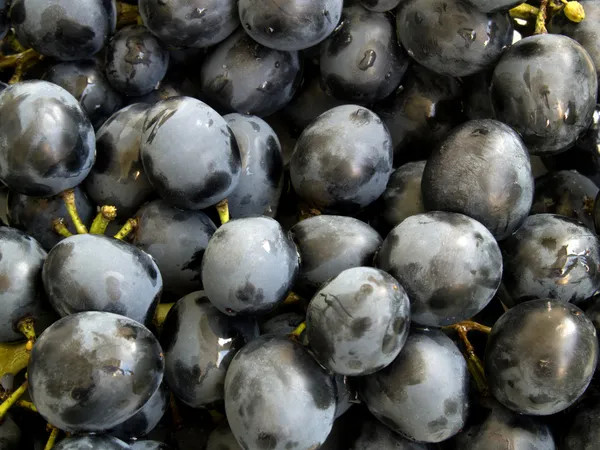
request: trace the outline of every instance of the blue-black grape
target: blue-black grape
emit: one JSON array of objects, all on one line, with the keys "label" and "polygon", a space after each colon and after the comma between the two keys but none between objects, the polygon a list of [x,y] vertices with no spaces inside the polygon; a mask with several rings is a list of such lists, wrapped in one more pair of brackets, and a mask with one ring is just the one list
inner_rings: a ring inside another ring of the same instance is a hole
[{"label": "blue-black grape", "polygon": [[599,347],[595,329],[592,323],[579,308],[571,304],[551,299],[539,299],[525,302],[512,308],[499,318],[492,328],[485,355],[485,371],[490,390],[496,399],[516,413],[534,415],[549,415],[562,411],[574,403],[588,387],[596,368]]},{"label": "blue-black grape", "polygon": [[9,227],[0,227],[0,342],[4,343],[25,340],[24,335],[18,330],[18,323],[22,320],[28,318],[35,318],[42,313],[46,301],[41,280],[42,268],[47,255],[45,251],[36,240],[20,231]]},{"label": "blue-black grape", "polygon": [[115,30],[117,17],[116,10],[116,2],[112,0],[13,0],[10,12],[11,21],[15,29],[17,37],[21,44],[29,46],[44,55],[67,61],[85,59],[99,52]]},{"label": "blue-black grape", "polygon": [[162,279],[159,269],[151,256],[134,246],[122,241],[100,235],[84,234],[69,237],[57,244],[49,253],[44,264],[42,275],[45,290],[52,305],[61,316],[87,311],[103,311],[122,315],[147,325],[151,323],[162,289]]},{"label": "blue-black grape", "polygon": [[551,298],[566,302],[578,303],[591,297],[600,287],[600,242],[597,236],[580,222],[563,216],[548,214],[537,214],[528,217],[517,232],[501,243],[504,265],[503,284],[512,302],[517,303],[537,298]]},{"label": "blue-black grape", "polygon": [[386,225],[391,228],[395,227],[408,217],[418,214],[426,212],[423,202],[421,186],[423,173],[426,165],[426,161],[408,162],[401,166],[393,172],[382,196],[383,206],[382,215]]},{"label": "blue-black grape", "polygon": [[225,406],[227,417],[233,433],[242,448],[281,450],[292,448],[307,450],[318,447],[324,442],[332,427],[336,408],[335,388],[332,379],[303,346],[291,340],[271,335],[261,337],[249,343],[238,352],[230,364],[225,381]]},{"label": "blue-black grape", "polygon": [[321,45],[320,70],[325,89],[335,97],[339,99],[367,104],[383,99],[395,91],[402,79],[408,66],[409,58],[398,46],[393,18],[388,15],[370,11],[359,5],[344,8],[340,24],[326,41]]},{"label": "blue-black grape", "polygon": [[19,450],[21,447],[21,443],[22,433],[19,427],[10,416],[11,415],[6,415],[0,424],[0,447],[3,450]]},{"label": "blue-black grape", "polygon": [[283,156],[280,142],[274,130],[263,120],[257,117],[234,113],[224,116],[235,137],[240,151],[242,168],[239,183],[235,190],[229,195],[228,200],[230,214],[233,219],[259,215],[272,217],[276,215],[279,201],[283,187]]},{"label": "blue-black grape", "polygon": [[[271,318],[260,324],[260,331],[262,335],[271,334],[275,334],[283,337],[289,335],[301,325],[305,320],[305,315],[295,312],[289,312],[285,313],[279,314]],[[302,334],[299,339],[302,341]]]},{"label": "blue-black grape", "polygon": [[204,60],[200,75],[200,87],[203,97],[212,105],[225,112],[235,112],[263,117],[270,115],[284,107],[293,97],[301,82],[303,64],[298,52],[277,50],[266,47],[256,42],[240,29],[216,47]]},{"label": "blue-black grape", "polygon": [[164,365],[162,350],[157,340],[149,330],[137,322],[119,315],[103,312],[85,312],[64,317],[46,329],[37,340],[31,353],[28,368],[29,393],[40,414],[49,422],[65,431],[88,431],[99,432],[114,427],[133,416],[151,397],[159,387],[163,377]]},{"label": "blue-black grape", "polygon": [[439,330],[423,330],[413,329],[409,335],[404,347],[394,362],[382,370],[360,379],[360,396],[373,415],[394,431],[412,440],[435,443],[448,439],[458,433],[465,424],[469,407],[468,394],[469,376],[466,363],[461,353],[449,337]]},{"label": "blue-black grape", "polygon": [[391,11],[395,8],[400,4],[401,0],[361,0],[361,4],[366,8],[372,11],[381,12]]},{"label": "blue-black grape", "polygon": [[161,197],[176,207],[195,210],[206,208],[223,200],[234,191],[239,182],[241,169],[240,152],[234,136],[223,117],[205,103],[189,97],[175,97],[158,102],[148,111],[141,143],[141,152],[143,165],[149,180]]},{"label": "blue-black grape", "polygon": [[7,185],[12,191],[27,195],[49,197],[76,186],[88,175],[94,161],[95,153],[95,143],[93,127],[77,100],[64,89],[52,83],[37,80],[20,82],[11,86],[0,93],[0,143],[0,181]]},{"label": "blue-black grape", "polygon": [[[21,230],[37,240],[46,251],[50,250],[64,238],[52,229],[52,221],[59,218],[65,218],[69,216],[62,197],[58,196],[47,198],[29,196],[10,191],[8,195],[8,219],[10,226]],[[78,185],[74,190],[76,208],[83,223],[91,223],[96,213],[96,207]],[[64,224],[72,233],[76,231],[70,220],[65,220]]]},{"label": "blue-black grape", "polygon": [[299,259],[296,247],[292,240],[283,230],[276,220],[266,217],[253,217],[230,221],[218,228],[209,241],[202,264],[202,277],[205,293],[218,310],[229,315],[248,314],[259,314],[268,312],[284,301],[292,286],[298,273]]},{"label": "blue-black grape", "polygon": [[480,11],[484,12],[507,11],[515,6],[519,5],[521,3],[520,0],[468,0],[468,2],[475,7]]},{"label": "blue-black grape", "polygon": [[513,35],[512,20],[507,12],[486,14],[463,0],[453,0],[445,2],[443,7],[435,0],[408,0],[401,3],[397,11],[397,31],[399,40],[410,56],[427,68],[441,74],[462,77],[480,72],[495,65],[505,48],[512,43]]},{"label": "blue-black grape", "polygon": [[114,89],[126,95],[138,96],[147,94],[152,91],[155,87],[165,76],[168,68],[169,54],[160,41],[144,27],[139,25],[130,25],[119,30],[109,42],[106,49],[106,72],[108,80]]},{"label": "blue-black grape", "polygon": [[376,253],[382,242],[382,238],[375,230],[365,223],[357,219],[343,216],[320,215],[301,221],[290,230],[298,249],[301,261],[297,284],[303,291],[307,291],[310,297],[326,282],[340,274],[344,270],[355,267],[368,266],[372,265]]},{"label": "blue-black grape", "polygon": [[133,243],[153,257],[160,270],[164,286],[164,295],[171,300],[176,300],[183,296],[202,288],[201,267],[204,253],[210,239],[217,228],[210,218],[204,212],[183,210],[171,206],[163,200],[157,200],[145,204],[136,214],[138,225],[135,231]]},{"label": "blue-black grape", "polygon": [[293,51],[305,49],[317,45],[331,34],[340,21],[343,5],[343,0],[315,0],[308,2],[300,0],[286,0],[282,2],[265,2],[261,0],[239,0],[239,14],[242,25],[247,33],[256,41],[268,47],[280,50]]},{"label": "blue-black grape", "polygon": [[171,447],[161,442],[150,440],[139,440],[141,441],[136,441],[131,444],[131,450],[170,450]]},{"label": "blue-black grape", "polygon": [[75,62],[64,62],[51,66],[45,74],[43,79],[58,85],[65,89],[78,100],[96,130],[114,113],[120,109],[123,102],[121,95],[114,91],[108,82],[104,70],[96,60],[82,60]]},{"label": "blue-black grape", "polygon": [[494,69],[491,87],[491,92],[494,109],[497,119],[514,128],[522,137],[530,153],[547,155],[569,149],[591,123],[596,102],[598,82],[593,61],[583,47],[575,41],[565,36],[549,34],[541,34],[523,39],[508,48]]},{"label": "blue-black grape", "polygon": [[527,148],[517,133],[505,124],[494,120],[485,119],[470,121],[454,129],[441,143],[428,160],[422,177],[422,195],[426,209],[432,211],[448,211],[465,214],[477,220],[489,229],[496,239],[501,240],[512,234],[523,222],[529,213],[533,198],[534,182]]},{"label": "blue-black grape", "polygon": [[239,25],[239,18],[236,0],[177,0],[173,1],[155,0],[139,0],[139,9],[144,25],[167,45],[178,47],[187,47],[198,48],[207,47],[217,44],[227,38]]},{"label": "blue-black grape", "polygon": [[430,212],[412,216],[406,219],[393,229],[385,239],[377,257],[377,267],[390,273],[406,291],[411,301],[411,318],[415,323],[431,326],[445,326],[467,319],[483,309],[493,297],[501,282],[503,262],[499,246],[490,232],[479,222],[462,214],[445,212]]},{"label": "blue-black grape", "polygon": [[135,104],[126,107],[113,114],[96,133],[96,159],[91,171],[84,183],[84,188],[93,201],[99,205],[111,205],[117,207],[117,214],[122,218],[128,218],[153,194],[153,190],[146,176],[142,165],[140,153],[140,146],[145,118],[150,106],[146,104]]},{"label": "blue-black grape", "polygon": [[8,15],[9,10],[10,6],[9,0],[0,0],[0,39],[4,39],[10,28],[10,23]]},{"label": "blue-black grape", "polygon": [[567,429],[561,450],[594,450],[600,441],[600,429],[597,425],[600,420],[600,402],[597,397],[580,405]]},{"label": "blue-black grape", "polygon": [[293,186],[298,195],[310,204],[326,212],[339,213],[354,213],[375,201],[384,191],[392,171],[393,153],[390,133],[379,117],[368,109],[354,105],[342,105],[328,111],[320,116],[304,130],[297,143],[290,162],[290,173]]},{"label": "blue-black grape", "polygon": [[317,360],[325,367],[335,373],[350,376],[359,376],[373,373],[389,365],[399,354],[408,336],[410,321],[410,303],[405,291],[393,277],[378,269],[366,267],[359,267],[345,270],[329,282],[315,294],[308,307],[307,316],[307,338]]},{"label": "blue-black grape", "polygon": [[131,450],[130,446],[118,439],[110,436],[102,435],[95,435],[92,434],[88,435],[79,435],[67,437],[56,444],[53,448],[55,450]]}]

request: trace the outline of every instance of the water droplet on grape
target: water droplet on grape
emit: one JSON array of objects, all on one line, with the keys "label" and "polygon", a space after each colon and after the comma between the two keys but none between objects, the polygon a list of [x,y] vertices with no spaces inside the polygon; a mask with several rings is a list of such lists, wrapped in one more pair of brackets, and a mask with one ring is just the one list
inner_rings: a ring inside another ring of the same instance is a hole
[{"label": "water droplet on grape", "polygon": [[265,92],[269,91],[272,87],[272,83],[268,81],[264,81],[257,89],[258,91]]},{"label": "water droplet on grape", "polygon": [[280,67],[280,62],[278,61],[275,62],[275,67],[278,68]]},{"label": "water droplet on grape", "polygon": [[249,23],[245,23],[245,26],[247,30],[251,31],[252,29],[250,24]]},{"label": "water droplet on grape", "polygon": [[274,31],[274,28],[270,27],[266,27],[265,30],[268,34],[270,34],[274,33],[275,29]]}]

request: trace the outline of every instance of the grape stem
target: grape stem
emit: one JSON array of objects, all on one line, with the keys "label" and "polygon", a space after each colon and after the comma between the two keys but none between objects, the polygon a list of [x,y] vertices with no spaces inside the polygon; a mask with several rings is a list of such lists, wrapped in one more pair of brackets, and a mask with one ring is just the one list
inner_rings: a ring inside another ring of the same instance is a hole
[{"label": "grape stem", "polygon": [[37,413],[38,411],[34,404],[31,402],[24,400],[19,399],[15,404],[15,406],[26,409],[28,409],[33,412]]},{"label": "grape stem", "polygon": [[216,208],[222,225],[226,223],[230,220],[230,216],[228,204],[228,200],[226,199],[218,203],[217,202]]},{"label": "grape stem", "polygon": [[214,423],[217,424],[224,422],[226,418],[224,415],[217,411],[213,409],[210,409],[209,412],[211,416]]},{"label": "grape stem", "polygon": [[78,213],[75,201],[75,192],[72,188],[64,191],[61,195],[63,199],[66,208],[78,234],[87,234],[88,230]]},{"label": "grape stem", "polygon": [[548,0],[541,0],[539,10],[536,18],[534,34],[547,34],[546,23],[547,16]]},{"label": "grape stem", "polygon": [[115,219],[117,215],[117,211],[116,207],[106,205],[101,207],[90,228],[90,234],[102,235],[104,234],[109,223]]},{"label": "grape stem", "polygon": [[34,343],[36,339],[36,335],[34,326],[34,322],[33,318],[29,317],[20,321],[17,326],[19,330],[27,339],[27,343],[26,348],[27,352],[31,352]]},{"label": "grape stem", "polygon": [[114,238],[120,240],[124,240],[138,225],[138,220],[134,218],[129,218],[123,227],[114,235]]},{"label": "grape stem", "polygon": [[44,450],[51,450],[54,446],[57,437],[59,432],[59,429],[50,425],[49,426],[50,430],[51,428],[51,432],[47,442],[44,448]]},{"label": "grape stem", "polygon": [[301,297],[297,294],[293,292],[290,292],[287,296],[283,303],[285,305],[292,305],[300,303],[302,301],[302,297]]},{"label": "grape stem", "polygon": [[117,2],[117,29],[130,25],[138,24],[140,16],[139,15],[139,11],[137,6],[121,2]]},{"label": "grape stem", "polygon": [[302,221],[310,218],[313,217],[321,215],[321,211],[315,208],[309,206],[305,204],[301,204],[299,210],[299,221]]},{"label": "grape stem", "polygon": [[9,410],[20,398],[27,391],[28,387],[28,381],[26,380],[23,384],[7,397],[0,405],[0,422],[3,420]]},{"label": "grape stem", "polygon": [[61,236],[67,238],[73,235],[68,229],[65,224],[63,218],[56,218],[52,223],[52,227],[55,232]]},{"label": "grape stem", "polygon": [[175,303],[162,303],[157,306],[153,321],[153,323],[157,329],[161,329],[166,317],[171,309]]},{"label": "grape stem", "polygon": [[305,321],[298,325],[298,326],[290,335],[291,338],[297,341],[299,340],[301,334],[305,331],[306,327],[306,323]]},{"label": "grape stem", "polygon": [[13,84],[20,81],[24,72],[44,57],[32,49],[27,49],[27,50],[11,55],[0,55],[0,69],[13,68],[15,69],[12,77],[9,81],[9,84]]}]

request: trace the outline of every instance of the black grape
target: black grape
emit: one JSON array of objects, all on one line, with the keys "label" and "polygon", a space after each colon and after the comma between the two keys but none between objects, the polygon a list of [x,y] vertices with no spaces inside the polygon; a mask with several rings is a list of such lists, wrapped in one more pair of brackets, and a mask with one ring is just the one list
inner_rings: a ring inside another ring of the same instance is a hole
[{"label": "black grape", "polygon": [[578,406],[579,408],[574,415],[573,419],[567,430],[561,450],[594,450],[600,441],[600,429],[597,425],[600,420],[600,401],[595,398]]},{"label": "black grape", "polygon": [[[287,312],[275,316],[260,324],[260,331],[262,335],[271,334],[275,334],[284,337],[292,333],[301,324],[305,321],[305,316],[295,312]],[[302,336],[299,337],[302,341]]]},{"label": "black grape", "polygon": [[169,450],[172,448],[167,445],[161,442],[150,440],[141,440],[131,443],[131,450]]},{"label": "black grape", "polygon": [[397,7],[401,0],[361,0],[362,5],[366,8],[373,11],[379,12],[383,12],[390,11]]},{"label": "black grape", "polygon": [[53,447],[54,450],[85,450],[89,449],[100,450],[130,450],[130,446],[118,439],[110,436],[102,435],[78,435],[65,438]]},{"label": "black grape", "polygon": [[421,188],[422,178],[426,163],[426,161],[418,161],[404,164],[394,171],[382,196],[383,206],[383,210],[382,214],[386,225],[391,229],[399,224],[405,219],[414,215],[426,212],[423,202]]}]

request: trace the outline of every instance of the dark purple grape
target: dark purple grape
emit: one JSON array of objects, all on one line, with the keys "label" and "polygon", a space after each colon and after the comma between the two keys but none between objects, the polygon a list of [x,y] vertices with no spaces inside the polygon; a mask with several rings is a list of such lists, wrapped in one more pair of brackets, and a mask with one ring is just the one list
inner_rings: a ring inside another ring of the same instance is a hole
[{"label": "dark purple grape", "polygon": [[[580,137],[576,143],[576,149],[581,150],[588,153],[591,158],[593,163],[591,168],[593,173],[600,171],[600,106],[597,105],[592,117],[592,122],[588,128]],[[560,154],[561,155],[570,153],[568,151]],[[587,163],[585,168],[589,170],[589,166]],[[586,171],[585,175],[589,175]]]},{"label": "dark purple grape", "polygon": [[0,227],[0,342],[4,343],[25,340],[24,335],[18,330],[18,323],[22,320],[30,317],[34,319],[44,312],[45,297],[41,280],[42,268],[47,255],[38,242],[29,236],[13,228],[7,227]]},{"label": "dark purple grape", "polygon": [[[152,91],[145,95],[141,96],[131,96],[126,99],[129,100],[129,104],[142,103],[153,105],[162,100],[173,97],[184,96],[196,97],[198,94],[197,89],[186,75],[175,69],[171,72],[168,72],[166,76],[158,84]],[[170,67],[173,67],[174,63],[170,58]]]},{"label": "dark purple grape", "polygon": [[13,421],[10,415],[6,415],[0,423],[0,448],[3,450],[19,450],[22,448],[21,445],[22,434],[21,430],[17,424]]},{"label": "dark purple grape", "polygon": [[[53,220],[60,218],[68,219],[69,215],[62,197],[58,196],[47,198],[28,196],[11,191],[8,195],[8,217],[10,226],[20,229],[38,241],[43,248],[48,251],[64,238],[54,231],[52,224]],[[89,199],[85,193],[79,186],[74,189],[75,195],[75,204],[80,217],[85,224],[91,223],[96,213],[96,207]],[[70,220],[65,220],[64,224],[72,233],[76,231]]]},{"label": "dark purple grape", "polygon": [[517,303],[533,299],[551,298],[566,302],[578,303],[591,297],[600,287],[600,242],[595,234],[578,221],[562,216],[550,214],[536,214],[527,218],[519,230],[503,242],[501,246],[504,264],[503,285],[512,302]]},{"label": "dark purple grape", "polygon": [[429,326],[444,326],[468,319],[483,309],[494,296],[500,284],[502,275],[502,256],[496,240],[484,226],[475,220],[461,214],[444,212],[430,212],[412,216],[406,219],[388,234],[377,256],[377,267],[390,273],[406,291],[411,301],[411,318],[416,323]]},{"label": "dark purple grape", "polygon": [[95,143],[93,127],[77,100],[63,88],[49,82],[36,80],[20,82],[11,86],[0,93],[0,135],[4,137],[0,142],[0,181],[7,185],[12,191],[27,195],[49,197],[76,186],[87,176],[94,161],[95,151]]},{"label": "dark purple grape", "polygon": [[390,132],[394,149],[394,166],[397,167],[407,161],[426,159],[440,140],[444,138],[451,129],[465,120],[462,111],[462,89],[457,79],[447,76],[437,74],[419,65],[413,65],[408,71],[402,82],[401,89],[387,99],[374,106],[374,110],[383,120]]},{"label": "dark purple grape", "polygon": [[309,48],[321,42],[331,34],[339,22],[343,6],[343,0],[313,0],[309,2],[301,0],[289,0],[274,2],[265,2],[261,0],[239,0],[239,14],[242,25],[247,33],[256,41],[270,48],[287,51],[295,51]]},{"label": "dark purple grape", "polygon": [[170,392],[164,380],[161,385],[145,404],[131,417],[115,427],[106,431],[106,433],[123,440],[127,440],[144,436],[151,432],[159,423],[169,406]]},{"label": "dark purple grape", "polygon": [[246,342],[246,336],[240,332],[240,326],[254,328],[258,336],[258,327],[254,321],[229,317],[218,311],[210,302],[204,291],[198,291],[183,297],[171,308],[164,323],[161,342],[165,352],[165,379],[175,396],[187,405],[196,408],[209,405],[223,400],[225,376],[231,361],[236,353]]},{"label": "dark purple grape", "polygon": [[380,371],[361,379],[360,396],[373,415],[394,431],[412,440],[435,443],[445,440],[458,433],[465,424],[469,407],[468,396],[469,375],[464,358],[451,339],[440,330],[415,330],[411,331],[401,352],[391,365]]},{"label": "dark purple grape", "polygon": [[117,17],[115,0],[12,0],[10,17],[20,43],[26,46],[30,46],[43,55],[66,61],[85,59],[99,52],[115,30]]},{"label": "dark purple grape", "polygon": [[135,96],[145,95],[152,91],[165,76],[168,68],[169,54],[158,39],[144,27],[139,25],[130,25],[119,30],[109,42],[106,51],[106,72],[108,80],[114,89],[126,95]]},{"label": "dark purple grape", "polygon": [[253,217],[230,221],[218,228],[209,241],[202,264],[202,278],[206,295],[219,311],[229,315],[250,314],[260,314],[268,312],[284,301],[292,286],[298,273],[299,257],[293,241],[283,230],[277,221],[267,217]]},{"label": "dark purple grape", "polygon": [[523,222],[528,215],[532,204],[534,184],[528,151],[518,134],[509,127],[495,120],[485,119],[470,121],[454,129],[433,153],[428,160],[422,177],[422,196],[426,209],[432,211],[447,211],[465,214],[477,220],[489,229],[496,239],[501,240],[511,235]]},{"label": "dark purple grape", "polygon": [[175,97],[158,102],[148,112],[141,144],[142,161],[149,180],[161,197],[176,207],[195,210],[202,209],[212,206],[224,199],[234,191],[239,182],[241,169],[240,152],[233,133],[223,118],[217,112],[201,101],[188,97]]},{"label": "dark purple grape", "polygon": [[54,83],[65,89],[78,100],[96,130],[113,114],[120,109],[123,102],[121,95],[114,91],[106,78],[103,68],[95,60],[83,60],[75,62],[68,62],[56,64],[50,67],[44,76],[44,80]]},{"label": "dark purple grape", "polygon": [[297,283],[301,289],[308,292],[310,297],[326,282],[335,277],[345,270],[354,267],[369,266],[373,264],[374,257],[382,242],[381,236],[371,227],[358,219],[341,216],[320,215],[302,221],[292,227],[291,231],[297,246],[301,261],[300,270]]},{"label": "dark purple grape", "polygon": [[172,1],[156,0],[139,0],[139,6],[140,14],[146,27],[166,44],[177,47],[186,47],[199,48],[212,46],[226,39],[239,25],[237,1],[233,0],[176,0]]},{"label": "dark purple grape", "polygon": [[405,291],[393,277],[378,269],[365,267],[358,267],[345,270],[319,290],[312,299],[308,307],[306,323],[308,340],[317,360],[325,367],[334,373],[349,376],[359,376],[371,374],[389,365],[399,354],[407,338],[410,324],[410,303]]},{"label": "dark purple grape", "polygon": [[131,450],[169,450],[172,448],[167,445],[161,442],[150,440],[142,440],[140,441],[136,441],[131,444]]},{"label": "dark purple grape", "polygon": [[259,215],[275,217],[283,186],[283,157],[280,142],[274,130],[264,121],[257,117],[234,113],[224,117],[235,137],[240,151],[242,168],[239,183],[235,190],[229,195],[228,200],[230,215],[234,219]]},{"label": "dark purple grape", "polygon": [[210,218],[204,213],[200,211],[181,210],[171,206],[163,200],[158,200],[145,204],[136,215],[139,222],[135,231],[133,243],[153,257],[160,270],[163,279],[165,296],[174,301],[189,293],[202,289],[201,268],[203,256],[209,241],[217,228]]},{"label": "dark purple grape", "polygon": [[549,415],[562,411],[571,405],[581,396],[588,386],[595,371],[598,357],[598,341],[595,328],[592,323],[579,308],[571,304],[549,299],[540,299],[525,302],[509,310],[495,323],[489,337],[485,357],[485,370],[490,390],[494,397],[508,408],[521,414],[538,415]]},{"label": "dark purple grape", "polygon": [[368,109],[354,105],[344,105],[332,109],[318,117],[313,123],[306,128],[298,140],[290,164],[290,173],[293,186],[298,195],[310,204],[326,212],[339,213],[354,213],[375,201],[384,191],[392,171],[393,156],[391,138],[388,130],[379,117]]},{"label": "dark purple grape", "polygon": [[227,423],[216,428],[210,435],[207,443],[206,450],[243,450],[240,446]]},{"label": "dark purple grape", "polygon": [[[287,312],[275,316],[260,324],[260,331],[262,335],[273,334],[283,337],[289,335],[301,325],[305,320],[306,316],[295,312]],[[302,334],[300,337],[300,341],[302,341]]]},{"label": "dark purple grape", "polygon": [[484,12],[507,11],[512,8],[520,4],[522,2],[519,0],[468,0],[468,2],[480,11]]},{"label": "dark purple grape", "polygon": [[114,314],[103,312],[87,312],[67,316],[56,322],[42,333],[36,342],[31,353],[28,369],[29,393],[40,414],[49,422],[66,431],[90,431],[99,432],[113,427],[132,417],[148,401],[158,388],[163,378],[164,364],[162,350],[158,342],[149,330],[133,320]]},{"label": "dark purple grape", "polygon": [[225,381],[225,405],[227,417],[233,433],[242,448],[281,450],[292,448],[304,449],[317,448],[324,442],[332,427],[336,408],[335,389],[331,378],[304,347],[294,341],[272,335],[258,338],[245,346],[236,354],[229,367]]},{"label": "dark purple grape", "polygon": [[68,437],[62,440],[52,448],[55,450],[130,450],[130,446],[118,439],[110,436],[102,435],[95,435],[92,434],[88,435],[77,435]]},{"label": "dark purple grape", "polygon": [[599,192],[598,186],[590,179],[574,170],[560,170],[562,171],[551,172],[535,180],[534,199],[530,214],[551,213],[573,218],[578,220],[594,231],[594,224],[593,209],[594,201]]},{"label": "dark purple grape", "polygon": [[325,89],[333,96],[339,99],[367,104],[381,100],[393,93],[400,83],[408,67],[409,59],[398,45],[393,19],[390,15],[370,11],[359,5],[344,8],[340,24],[328,39],[321,44],[320,71]]},{"label": "dark purple grape", "polygon": [[10,6],[10,0],[0,0],[0,39],[4,39],[10,28],[10,21],[8,15],[9,10]]},{"label": "dark purple grape", "polygon": [[420,64],[437,73],[451,76],[462,77],[480,72],[495,65],[506,47],[512,43],[513,35],[512,18],[506,13],[483,13],[463,0],[453,0],[445,2],[443,7],[435,0],[408,0],[401,3],[396,14],[398,39],[410,56]]},{"label": "dark purple grape", "polygon": [[505,52],[494,70],[491,88],[492,99],[497,119],[512,127],[520,133],[531,154],[546,155],[566,150],[574,144],[577,139],[590,125],[596,104],[597,86],[597,77],[593,61],[583,47],[573,40],[565,36],[549,34],[541,34],[523,39],[513,45]]},{"label": "dark purple grape", "polygon": [[423,202],[421,188],[421,183],[426,161],[420,161],[406,163],[394,171],[382,196],[383,206],[383,218],[387,226],[391,229],[399,224],[408,217],[426,212]]},{"label": "dark purple grape", "polygon": [[122,315],[147,325],[151,323],[162,289],[162,279],[159,269],[151,256],[131,244],[112,238],[100,235],[82,234],[69,237],[57,244],[49,253],[44,264],[42,276],[46,293],[52,305],[61,316],[87,311],[103,311]]},{"label": "dark purple grape", "polygon": [[293,97],[301,82],[303,65],[299,53],[270,49],[253,40],[241,29],[214,48],[203,62],[200,75],[200,87],[203,97],[216,108],[225,112],[235,112],[263,117],[270,115],[284,107]]},{"label": "dark purple grape", "polygon": [[126,107],[113,114],[96,133],[96,160],[89,175],[84,182],[84,188],[93,201],[99,205],[111,205],[116,207],[119,217],[124,219],[130,216],[147,200],[152,196],[153,190],[143,169],[140,153],[140,145],[146,113],[150,109],[150,105],[144,104],[135,104]]},{"label": "dark purple grape", "polygon": [[580,407],[575,414],[572,421],[567,430],[561,450],[594,450],[600,440],[600,429],[597,425],[600,420],[600,401],[593,399]]},{"label": "dark purple grape", "polygon": [[361,4],[366,8],[372,11],[379,12],[383,12],[390,11],[397,7],[400,4],[401,0],[361,0]]}]

